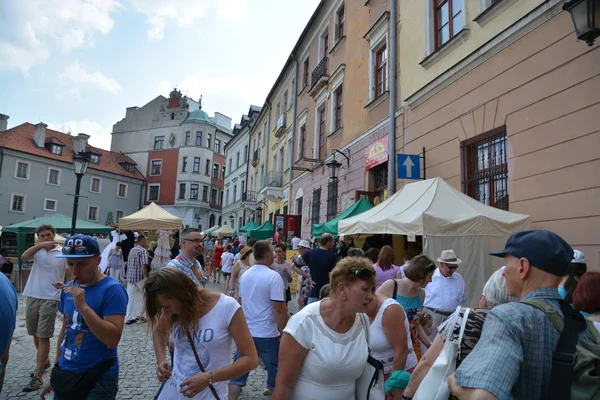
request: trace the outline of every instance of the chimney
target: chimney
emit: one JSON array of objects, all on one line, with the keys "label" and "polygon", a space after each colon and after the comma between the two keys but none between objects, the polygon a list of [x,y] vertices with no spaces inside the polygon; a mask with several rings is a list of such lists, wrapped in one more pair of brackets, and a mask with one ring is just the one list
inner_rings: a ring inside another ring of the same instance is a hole
[{"label": "chimney", "polygon": [[45,145],[46,135],[46,131],[47,125],[41,122],[35,125],[34,136],[34,140],[35,144],[39,147],[44,147]]},{"label": "chimney", "polygon": [[73,150],[75,154],[86,151],[87,144],[88,140],[91,136],[83,133],[79,133],[73,140]]},{"label": "chimney", "polygon": [[8,115],[2,114],[0,112],[0,132],[6,131],[7,127],[7,122],[9,118],[9,116]]}]

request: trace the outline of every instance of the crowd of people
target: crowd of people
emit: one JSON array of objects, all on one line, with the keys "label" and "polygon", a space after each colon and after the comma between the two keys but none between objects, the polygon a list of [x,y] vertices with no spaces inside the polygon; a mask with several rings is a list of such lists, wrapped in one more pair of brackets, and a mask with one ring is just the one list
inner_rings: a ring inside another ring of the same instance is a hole
[{"label": "crowd of people", "polygon": [[[150,269],[153,248],[141,234],[125,259],[120,244],[110,251],[106,274],[99,269],[100,251],[95,238],[79,234],[68,238],[63,247],[54,241],[55,229],[45,224],[36,231],[41,241],[21,255],[34,264],[23,295],[27,297],[26,324],[38,352],[34,369],[23,391],[41,390],[40,398],[53,391],[55,399],[116,399],[118,390],[119,363],[117,348],[125,325],[148,322],[156,358],[156,375],[161,384],[156,399],[238,399],[251,372],[261,362],[267,373],[263,394],[277,400],[357,399],[360,380],[370,364],[384,376],[369,387],[375,398],[400,399],[528,399],[569,398],[571,390],[592,399],[600,397],[600,272],[588,272],[584,253],[573,249],[560,236],[548,231],[525,231],[512,234],[503,250],[490,254],[504,259],[504,267],[495,272],[485,284],[476,308],[470,308],[467,287],[459,272],[462,261],[452,249],[444,250],[434,261],[425,255],[405,255],[404,265],[396,265],[393,247],[362,249],[353,247],[352,240],[336,242],[331,234],[323,234],[314,248],[310,242],[294,236],[289,243],[278,232],[271,241],[207,239],[197,229],[187,228],[181,232],[168,265]],[[17,297],[9,281],[0,274],[0,347],[3,351],[0,391],[8,360],[10,338],[15,325]],[[57,312],[63,315],[54,365],[50,363],[50,344]],[[206,283],[222,284],[222,293],[206,289]],[[51,379],[44,387],[43,372],[52,367]],[[291,314],[292,291],[296,292],[297,312]],[[288,248],[299,252],[290,262],[285,258]],[[293,291],[294,274],[299,276]]]}]

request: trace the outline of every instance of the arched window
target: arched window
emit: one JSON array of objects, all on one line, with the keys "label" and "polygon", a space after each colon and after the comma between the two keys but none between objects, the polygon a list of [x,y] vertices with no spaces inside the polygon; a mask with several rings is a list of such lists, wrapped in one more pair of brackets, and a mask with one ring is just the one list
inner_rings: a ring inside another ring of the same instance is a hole
[{"label": "arched window", "polygon": [[209,226],[211,227],[215,225],[215,216],[216,215],[212,214],[210,216],[209,222]]},{"label": "arched window", "polygon": [[222,223],[222,216],[219,216],[218,221],[218,222],[219,227]]}]

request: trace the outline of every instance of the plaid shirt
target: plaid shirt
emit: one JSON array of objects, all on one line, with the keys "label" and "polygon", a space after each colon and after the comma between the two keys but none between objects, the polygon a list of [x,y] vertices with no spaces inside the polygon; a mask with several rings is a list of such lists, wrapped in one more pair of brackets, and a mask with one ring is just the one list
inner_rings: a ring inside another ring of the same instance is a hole
[{"label": "plaid shirt", "polygon": [[135,283],[143,280],[142,271],[143,265],[148,265],[148,255],[147,250],[137,244],[130,252],[128,258],[126,278],[127,282],[131,283]]},{"label": "plaid shirt", "polygon": [[[480,340],[471,353],[461,364],[455,375],[457,385],[470,388],[479,388],[487,390],[501,400],[519,399],[541,399],[548,384],[552,363],[552,356],[560,335],[558,331],[544,312],[530,305],[517,302],[512,302],[493,308],[487,315]],[[562,315],[559,304],[561,298],[556,289],[545,288],[527,294],[522,300],[542,299],[546,301]],[[586,330],[580,334],[580,338],[594,343],[592,334]]]},{"label": "plaid shirt", "polygon": [[[198,285],[204,287],[208,279],[203,272],[202,267],[198,260],[194,259],[193,263],[190,259],[188,259],[181,251],[180,254],[169,262],[166,267],[175,268],[179,269],[185,273]],[[202,278],[202,282],[198,279],[192,270],[193,265],[194,267],[195,265]]]}]

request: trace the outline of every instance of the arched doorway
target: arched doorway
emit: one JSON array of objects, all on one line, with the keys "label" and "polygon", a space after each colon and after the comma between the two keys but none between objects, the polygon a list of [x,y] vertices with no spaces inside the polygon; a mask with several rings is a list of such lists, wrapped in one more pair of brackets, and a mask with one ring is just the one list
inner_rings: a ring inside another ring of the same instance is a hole
[{"label": "arched doorway", "polygon": [[211,214],[209,220],[209,227],[213,227],[215,224],[215,215],[213,214]]}]

